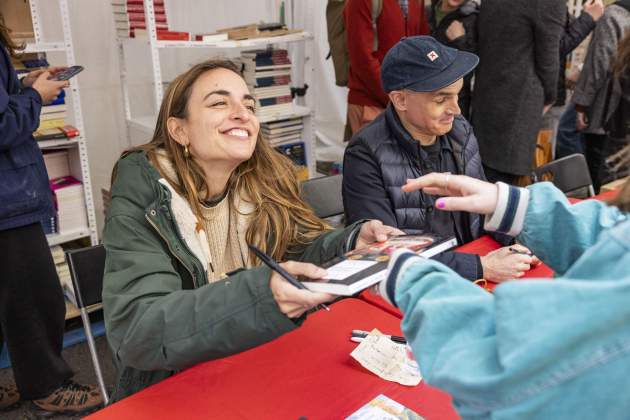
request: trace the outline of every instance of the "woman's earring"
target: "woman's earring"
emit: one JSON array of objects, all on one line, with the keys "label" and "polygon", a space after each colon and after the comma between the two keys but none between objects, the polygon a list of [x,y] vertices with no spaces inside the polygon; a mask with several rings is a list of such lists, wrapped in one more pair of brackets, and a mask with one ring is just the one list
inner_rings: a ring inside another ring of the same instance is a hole
[{"label": "woman's earring", "polygon": [[190,154],[189,152],[188,145],[184,145],[184,151],[183,153],[185,158],[189,158]]}]

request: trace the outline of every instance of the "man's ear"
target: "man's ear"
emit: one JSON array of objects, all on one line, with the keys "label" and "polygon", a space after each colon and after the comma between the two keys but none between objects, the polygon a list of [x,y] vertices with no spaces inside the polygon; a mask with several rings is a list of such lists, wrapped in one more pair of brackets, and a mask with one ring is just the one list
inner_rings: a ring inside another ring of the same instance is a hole
[{"label": "man's ear", "polygon": [[167,121],[167,127],[169,135],[179,144],[183,146],[188,145],[189,141],[184,128],[182,119],[170,116]]},{"label": "man's ear", "polygon": [[405,93],[402,91],[392,91],[389,93],[389,97],[392,104],[397,111],[407,111],[406,97]]}]

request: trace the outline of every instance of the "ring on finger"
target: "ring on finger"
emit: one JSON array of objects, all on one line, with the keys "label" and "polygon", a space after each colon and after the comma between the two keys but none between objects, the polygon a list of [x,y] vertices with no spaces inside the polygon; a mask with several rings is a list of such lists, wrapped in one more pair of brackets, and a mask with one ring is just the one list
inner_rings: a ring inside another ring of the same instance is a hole
[{"label": "ring on finger", "polygon": [[449,172],[448,171],[445,175],[445,180],[444,189],[448,189],[448,184],[451,173]]}]

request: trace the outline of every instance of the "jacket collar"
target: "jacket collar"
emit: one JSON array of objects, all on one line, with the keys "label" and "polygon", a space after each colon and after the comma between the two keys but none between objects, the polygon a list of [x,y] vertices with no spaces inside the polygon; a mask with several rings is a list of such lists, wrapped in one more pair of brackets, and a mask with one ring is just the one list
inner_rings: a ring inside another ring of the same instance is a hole
[{"label": "jacket collar", "polygon": [[[392,137],[397,143],[408,155],[413,157],[416,161],[429,159],[426,153],[420,146],[420,142],[414,139],[402,124],[399,117],[391,103],[387,107],[384,113],[386,122]],[[448,151],[452,152],[452,148],[447,134],[445,135],[437,137],[436,141],[440,143],[441,149],[441,153]]]}]

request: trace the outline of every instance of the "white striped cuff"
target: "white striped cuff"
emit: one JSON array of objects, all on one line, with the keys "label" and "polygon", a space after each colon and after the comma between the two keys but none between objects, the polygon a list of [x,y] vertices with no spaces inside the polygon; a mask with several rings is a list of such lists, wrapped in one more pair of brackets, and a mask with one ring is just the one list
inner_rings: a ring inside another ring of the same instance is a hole
[{"label": "white striped cuff", "polygon": [[486,220],[484,227],[486,231],[497,231],[512,236],[518,235],[522,230],[528,205],[530,193],[528,189],[511,186],[501,182],[497,182],[498,196],[497,205],[495,211]]}]

